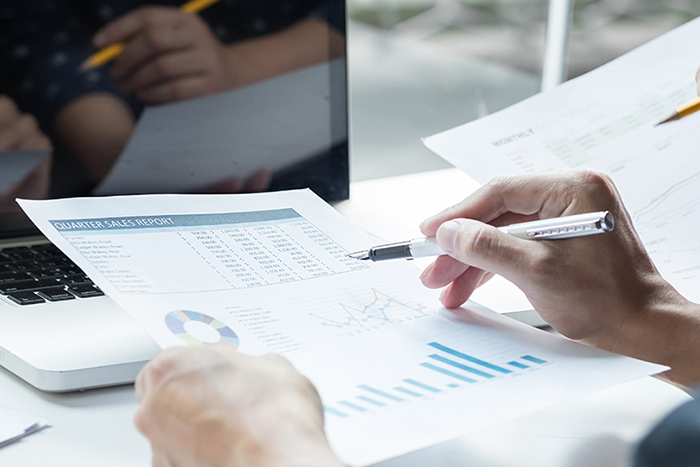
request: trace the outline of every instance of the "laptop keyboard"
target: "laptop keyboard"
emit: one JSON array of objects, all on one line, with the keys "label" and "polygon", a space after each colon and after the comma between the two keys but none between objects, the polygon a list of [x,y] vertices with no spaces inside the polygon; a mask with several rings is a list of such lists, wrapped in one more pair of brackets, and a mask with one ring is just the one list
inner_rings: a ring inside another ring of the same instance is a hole
[{"label": "laptop keyboard", "polygon": [[14,247],[0,249],[0,294],[21,305],[28,305],[40,303],[87,298],[104,295],[102,291],[91,281],[87,275],[55,246],[51,244],[42,244],[38,245]]}]

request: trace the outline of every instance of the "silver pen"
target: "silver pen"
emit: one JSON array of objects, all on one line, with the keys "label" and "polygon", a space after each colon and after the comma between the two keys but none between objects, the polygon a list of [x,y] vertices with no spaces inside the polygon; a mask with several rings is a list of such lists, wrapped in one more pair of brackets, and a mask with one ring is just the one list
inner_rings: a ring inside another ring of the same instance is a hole
[{"label": "silver pen", "polygon": [[[614,230],[614,221],[612,215],[606,211],[596,212],[514,224],[497,228],[501,231],[519,238],[537,240],[550,240],[571,238],[598,234]],[[382,261],[391,259],[412,258],[441,255],[445,254],[438,244],[435,238],[419,238],[397,243],[375,246],[369,249],[352,253],[347,256],[360,260]]]}]

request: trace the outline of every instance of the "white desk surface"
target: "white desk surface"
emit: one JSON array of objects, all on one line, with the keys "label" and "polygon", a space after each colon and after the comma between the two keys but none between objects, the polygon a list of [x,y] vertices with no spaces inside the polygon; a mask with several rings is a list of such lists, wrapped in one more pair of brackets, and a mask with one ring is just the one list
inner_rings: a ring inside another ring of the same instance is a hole
[{"label": "white desk surface", "polygon": [[[665,414],[689,398],[684,392],[650,377],[612,387],[539,413],[382,463],[383,467],[440,465],[447,466],[525,466],[551,467],[626,466],[635,444]],[[0,450],[0,465],[4,467],[26,466],[117,467],[150,466],[150,450],[147,442],[136,430],[132,421],[137,408],[132,385],[67,394],[48,394],[39,392],[4,370],[0,372],[0,407],[48,418],[52,422],[50,427]],[[394,203],[396,216],[405,208],[400,198],[408,192],[420,193],[421,204],[414,200],[412,215],[421,218],[447,203],[458,200],[477,186],[469,178],[455,170],[440,171],[358,183],[354,184],[351,201],[341,203],[337,208],[368,229],[385,237],[396,235],[402,237],[416,226],[407,224],[402,227],[399,222],[379,215],[388,203]],[[381,204],[375,195],[383,191]]]}]

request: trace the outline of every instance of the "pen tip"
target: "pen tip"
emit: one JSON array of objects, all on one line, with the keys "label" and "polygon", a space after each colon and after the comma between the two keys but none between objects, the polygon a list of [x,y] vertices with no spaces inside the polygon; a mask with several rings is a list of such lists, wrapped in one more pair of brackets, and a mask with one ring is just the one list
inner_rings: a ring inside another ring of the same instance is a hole
[{"label": "pen tip", "polygon": [[359,260],[365,261],[370,259],[370,257],[369,250],[364,250],[362,251],[354,252],[347,255],[348,257]]}]

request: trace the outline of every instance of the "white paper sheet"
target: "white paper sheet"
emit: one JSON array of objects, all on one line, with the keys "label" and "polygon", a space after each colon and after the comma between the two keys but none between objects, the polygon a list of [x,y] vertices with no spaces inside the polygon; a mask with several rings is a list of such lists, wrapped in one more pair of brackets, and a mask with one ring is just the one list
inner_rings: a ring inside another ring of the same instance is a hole
[{"label": "white paper sheet", "polygon": [[292,72],[239,89],[181,102],[146,108],[140,118],[129,142],[111,170],[94,192],[99,195],[110,194],[187,192],[198,192],[234,176],[244,180],[255,172],[262,169],[272,173],[319,154],[347,138],[343,111],[345,107],[329,102],[340,97],[330,91],[330,82],[345,78],[344,60],[336,60]]},{"label": "white paper sheet", "polygon": [[700,229],[700,113],[679,121],[654,128],[653,124],[670,114],[673,109],[696,96],[695,74],[700,64],[700,20],[695,20],[590,73],[481,120],[426,138],[425,145],[484,184],[494,176],[561,171],[576,168],[595,168],[611,175],[652,258],[664,277],[689,299],[700,303],[700,244],[697,233]]},{"label": "white paper sheet", "polygon": [[45,419],[24,414],[0,408],[0,448],[20,439],[41,429],[48,425],[49,421]]},{"label": "white paper sheet", "polygon": [[19,150],[15,151],[0,151],[0,193],[9,188],[14,184],[21,180],[26,176],[43,160],[50,154],[49,150]]},{"label": "white paper sheet", "polygon": [[352,224],[308,190],[250,195],[200,196],[165,195],[19,202],[38,227],[164,347],[205,342],[238,345],[243,353],[281,352],[316,385],[324,403],[328,437],[341,459],[351,465],[366,465],[458,436],[463,433],[541,409],[612,384],[660,371],[662,367],[591,349],[511,321],[475,304],[455,313],[440,308],[436,292],[425,289],[418,280],[419,271],[406,262],[367,263],[349,259],[346,253],[372,245],[376,240]]}]

